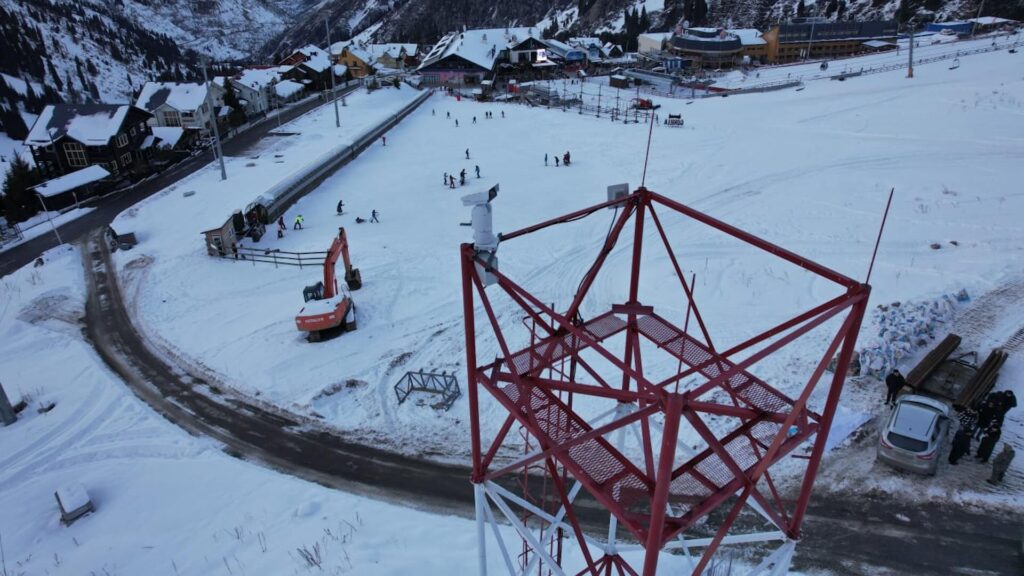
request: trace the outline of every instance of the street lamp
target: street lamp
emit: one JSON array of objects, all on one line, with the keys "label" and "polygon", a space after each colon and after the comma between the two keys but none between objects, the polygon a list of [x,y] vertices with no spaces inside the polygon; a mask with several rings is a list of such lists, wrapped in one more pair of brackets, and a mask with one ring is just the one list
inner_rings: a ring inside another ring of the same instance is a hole
[{"label": "street lamp", "polygon": [[908,71],[907,78],[913,78],[913,60],[914,38],[914,34],[916,23],[912,17],[908,22],[909,30],[909,40],[910,38],[909,52]]},{"label": "street lamp", "polygon": [[43,200],[43,195],[37,192],[36,191],[36,195],[39,200],[43,210],[45,214],[46,212],[48,222],[50,223],[52,230],[56,237],[59,245],[64,244],[57,228],[53,222],[52,217],[47,209]]},{"label": "street lamp", "polygon": [[[205,87],[207,91],[204,102],[208,107],[211,113],[212,119],[211,123],[214,135],[215,150],[219,161],[222,181],[227,179],[225,164],[220,140],[217,114],[214,113],[214,107],[210,100],[211,88],[206,68],[210,58],[204,56],[202,60],[202,67]],[[225,82],[230,81],[225,78]]]},{"label": "street lamp", "polygon": [[327,19],[325,19],[325,26],[327,39],[328,65],[329,73],[331,80],[331,97],[333,101],[336,120],[336,127],[340,128],[340,114],[338,109],[334,69],[334,65],[331,56],[333,51],[331,45],[329,24]]}]

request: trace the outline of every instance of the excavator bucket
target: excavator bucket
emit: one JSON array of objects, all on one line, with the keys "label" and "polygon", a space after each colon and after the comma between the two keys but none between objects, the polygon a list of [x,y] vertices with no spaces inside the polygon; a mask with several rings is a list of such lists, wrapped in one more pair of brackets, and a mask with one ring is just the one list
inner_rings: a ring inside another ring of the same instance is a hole
[{"label": "excavator bucket", "polygon": [[353,268],[345,273],[345,281],[350,291],[359,290],[362,286],[361,274],[358,268]]}]

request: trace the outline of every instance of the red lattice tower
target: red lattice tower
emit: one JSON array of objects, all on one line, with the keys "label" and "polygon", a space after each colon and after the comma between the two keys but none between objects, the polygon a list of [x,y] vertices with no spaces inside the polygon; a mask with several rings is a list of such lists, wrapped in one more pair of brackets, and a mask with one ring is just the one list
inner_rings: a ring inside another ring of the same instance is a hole
[{"label": "red lattice tower", "polygon": [[[565,574],[569,566],[562,566],[563,538],[575,541],[583,568],[568,574],[655,574],[662,549],[683,550],[694,575],[704,574],[720,545],[776,541],[782,542],[751,574],[786,574],[802,525],[869,296],[871,287],[642,187],[633,194],[500,236],[502,244],[554,225],[574,221],[607,207],[621,210],[567,309],[557,311],[493,267],[494,256],[465,243],[461,252],[473,466],[481,574],[486,574],[486,530],[492,524],[493,538],[510,574]],[[841,294],[724,351],[715,346],[660,218],[657,210],[670,211],[717,230],[837,285]],[[838,327],[798,396],[792,399],[750,372],[750,367],[835,317]],[[676,326],[638,298],[645,227],[652,224],[671,264],[687,311],[683,327]],[[633,227],[628,301],[610,304],[608,311],[584,321],[578,313],[599,272],[630,220]],[[796,501],[782,500],[769,469],[805,442],[811,445]],[[506,332],[517,327],[501,323],[485,287],[491,284],[524,312],[531,333],[527,347],[511,350]],[[480,433],[479,388],[486,390],[509,413],[497,434],[485,445]],[[475,303],[479,302],[501,355],[486,365],[478,365]],[[678,371],[658,381],[645,372],[640,350],[653,347],[678,361]],[[746,505],[772,526],[765,532],[733,534],[734,524]],[[527,441],[528,453],[508,465],[494,464],[500,446],[522,435]],[[597,398],[612,403],[612,408],[589,422],[573,408],[574,399]],[[807,402],[833,358],[835,365],[821,414],[808,409]],[[689,540],[683,535],[721,506],[714,535]],[[523,540],[522,552],[505,545],[493,510],[497,509]],[[707,447],[696,452],[679,441],[680,424],[691,426]],[[595,500],[608,514],[608,531],[598,537],[592,521]],[[640,454],[623,451],[626,430],[635,433]],[[579,497],[584,490],[591,500],[581,508]],[[708,425],[713,419],[721,433],[716,435]],[[643,565],[631,566],[624,553]],[[611,350],[612,338],[624,348]],[[699,558],[689,553],[702,548]]]}]

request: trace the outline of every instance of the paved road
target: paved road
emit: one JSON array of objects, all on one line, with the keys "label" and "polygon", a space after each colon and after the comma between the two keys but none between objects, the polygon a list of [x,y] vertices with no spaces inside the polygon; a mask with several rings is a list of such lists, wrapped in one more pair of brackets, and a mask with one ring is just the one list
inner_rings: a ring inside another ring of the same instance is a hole
[{"label": "paved road", "polygon": [[[186,365],[173,366],[149,349],[134,327],[122,301],[111,261],[96,231],[82,252],[89,288],[84,333],[103,359],[145,403],[191,433],[212,437],[223,443],[227,452],[321,484],[424,509],[470,516],[473,510],[468,468],[444,465],[385,452],[336,433],[313,430],[301,424],[301,418],[264,407],[246,398],[229,397]],[[821,568],[845,575],[894,575],[947,576],[952,574],[995,575],[1020,574],[1016,553],[1020,535],[1018,520],[1009,515],[987,514],[950,506],[908,504],[880,498],[827,495],[814,500],[807,517],[804,541],[797,547],[796,568]],[[580,501],[586,526],[598,533],[604,520],[586,501]]]},{"label": "paved road", "polygon": [[[127,191],[117,193],[100,200],[92,212],[58,227],[58,231],[65,242],[73,242],[95,228],[106,226],[119,214],[136,203],[173,184],[215,160],[213,150],[207,150],[202,153],[177,164],[150,180],[146,181]],[[56,237],[48,231],[42,235],[0,253],[0,278],[32,261],[43,252],[56,246]],[[277,128],[279,120],[275,117],[270,117],[239,133],[223,144],[225,156],[240,156],[262,139],[267,133]],[[318,97],[283,110],[280,115],[280,121],[284,123],[294,119],[324,104]],[[339,98],[357,89],[358,84],[338,92]]]}]

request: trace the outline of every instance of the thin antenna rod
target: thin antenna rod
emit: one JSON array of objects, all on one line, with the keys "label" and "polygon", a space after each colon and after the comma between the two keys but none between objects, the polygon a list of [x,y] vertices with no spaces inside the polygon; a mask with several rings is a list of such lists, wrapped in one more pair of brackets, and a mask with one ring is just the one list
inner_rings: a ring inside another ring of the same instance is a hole
[{"label": "thin antenna rod", "polygon": [[645,159],[641,185],[642,189],[645,185],[646,175],[648,164],[651,145],[651,139],[653,131],[655,112],[652,106],[650,113],[651,124],[650,125],[647,146],[645,154]]},{"label": "thin antenna rod", "polygon": [[877,237],[876,242],[866,278],[864,283],[868,284],[870,280],[880,243],[882,235],[887,219],[894,193],[894,186],[891,190]]}]

